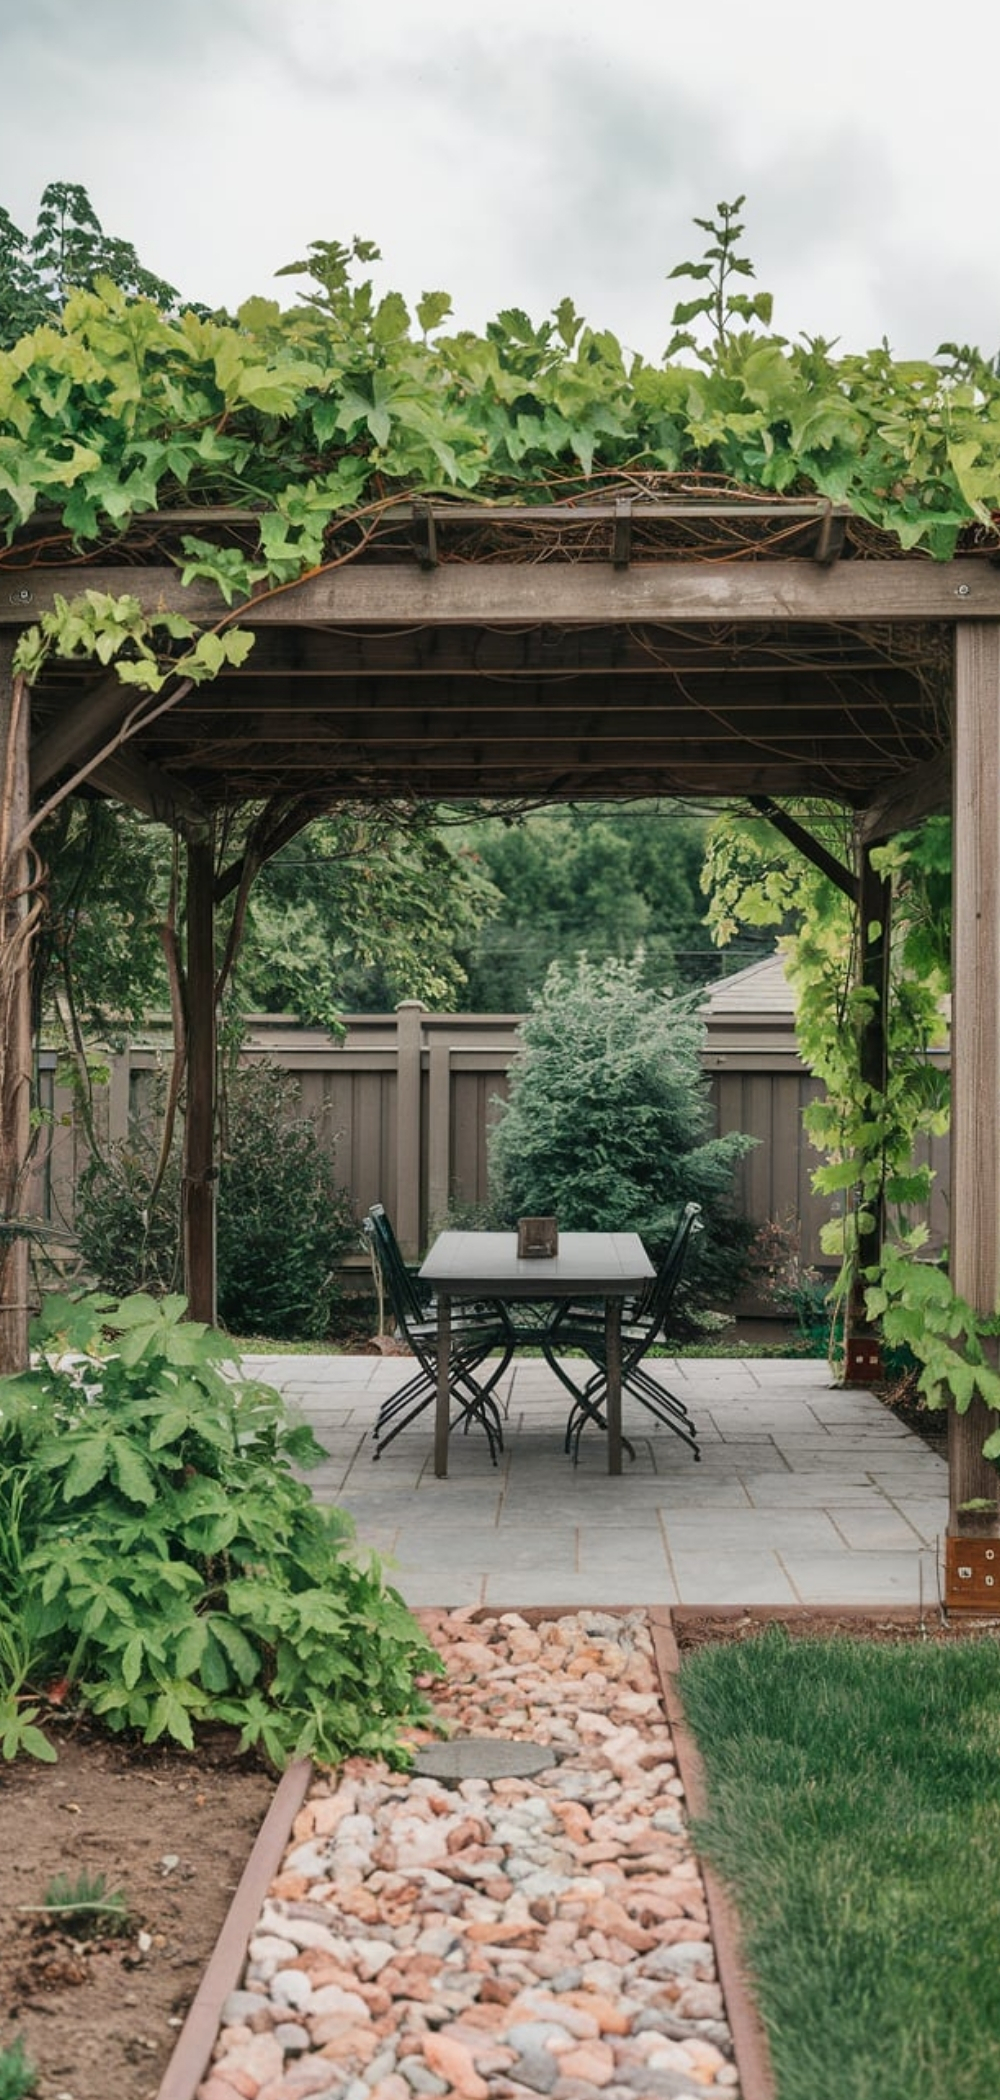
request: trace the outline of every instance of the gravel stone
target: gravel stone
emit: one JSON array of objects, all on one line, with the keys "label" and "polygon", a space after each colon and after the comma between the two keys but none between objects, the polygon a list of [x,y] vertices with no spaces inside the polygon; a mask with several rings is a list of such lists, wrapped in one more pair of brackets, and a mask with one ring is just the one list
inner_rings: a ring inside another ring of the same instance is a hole
[{"label": "gravel stone", "polygon": [[[738,2075],[715,1972],[703,1887],[686,1832],[670,1732],[663,1715],[646,1613],[569,1613],[531,1627],[518,1613],[472,1619],[461,1611],[417,1614],[445,1660],[446,1678],[430,1692],[451,1741],[417,1743],[418,1768],[402,1775],[373,1760],[351,1758],[334,1778],[316,1776],[250,1941],[243,1986],[228,1996],[212,2078],[250,2086],[267,2061],[266,2100],[560,2100],[739,2100]],[[548,1755],[530,1771],[497,1751],[539,1751]],[[422,1754],[444,1748],[447,1772]],[[466,1771],[459,1750],[477,1744]]]}]

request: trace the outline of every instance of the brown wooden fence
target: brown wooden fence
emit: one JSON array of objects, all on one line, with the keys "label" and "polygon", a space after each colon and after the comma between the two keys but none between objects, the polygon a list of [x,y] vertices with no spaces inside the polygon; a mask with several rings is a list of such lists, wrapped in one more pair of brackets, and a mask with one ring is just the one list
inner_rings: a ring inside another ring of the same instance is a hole
[{"label": "brown wooden fence", "polygon": [[[343,1042],[280,1017],[255,1017],[248,1026],[246,1059],[268,1058],[298,1078],[303,1108],[317,1116],[333,1152],[340,1181],[351,1191],[359,1217],[375,1199],[386,1204],[406,1251],[418,1252],[453,1204],[475,1209],[487,1199],[487,1136],[518,1051],[518,1016],[432,1014],[408,1000],[391,1015],[351,1017]],[[790,994],[779,964],[756,965],[712,987],[707,995],[704,1065],[720,1131],[745,1130],[758,1141],[738,1170],[734,1194],[739,1207],[759,1226],[773,1219],[799,1231],[802,1261],[828,1267],[818,1237],[832,1206],[810,1187],[817,1156],[802,1128],[802,1111],[817,1090],[797,1054]],[[75,1177],[87,1153],[68,1092],[55,1084],[54,1059],[43,1059],[42,1094],[53,1116],[35,1179],[34,1210],[71,1228]],[[109,1060],[107,1082],[96,1090],[95,1110],[102,1135],[123,1140],[135,1123],[149,1120],[156,1077],[170,1053],[153,1032]],[[947,1238],[948,1141],[932,1148],[936,1176],[930,1223],[935,1244]]]}]

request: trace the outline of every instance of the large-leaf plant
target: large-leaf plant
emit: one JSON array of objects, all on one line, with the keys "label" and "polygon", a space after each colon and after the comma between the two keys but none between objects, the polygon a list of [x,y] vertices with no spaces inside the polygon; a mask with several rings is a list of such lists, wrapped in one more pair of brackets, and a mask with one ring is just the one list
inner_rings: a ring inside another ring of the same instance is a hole
[{"label": "large-leaf plant", "polygon": [[401,1758],[401,1729],[427,1711],[415,1680],[441,1666],[374,1554],[355,1548],[349,1518],[316,1502],[298,1473],[324,1455],[307,1425],[292,1425],[276,1392],[238,1374],[225,1336],[185,1318],[185,1300],[136,1295],[118,1302],[95,1293],[80,1299],[49,1297],[35,1328],[35,1367],[0,1383],[0,1532],[18,1539],[0,1619],[10,1653],[0,1643],[0,1725],[7,1718],[10,1748],[39,1752],[39,1692],[95,1715],[110,1728],[193,1748],[199,1723],[228,1722],[278,1766],[301,1754],[332,1762],[354,1751]]}]

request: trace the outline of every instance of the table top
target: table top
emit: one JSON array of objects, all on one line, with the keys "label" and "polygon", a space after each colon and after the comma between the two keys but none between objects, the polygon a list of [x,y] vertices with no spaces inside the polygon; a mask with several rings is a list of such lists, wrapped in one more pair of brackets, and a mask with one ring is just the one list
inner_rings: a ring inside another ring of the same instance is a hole
[{"label": "table top", "polygon": [[517,1257],[517,1232],[444,1231],[437,1237],[419,1272],[420,1278],[446,1294],[489,1289],[501,1298],[618,1297],[637,1291],[656,1273],[638,1234],[627,1232],[559,1232],[559,1251],[555,1257]]}]

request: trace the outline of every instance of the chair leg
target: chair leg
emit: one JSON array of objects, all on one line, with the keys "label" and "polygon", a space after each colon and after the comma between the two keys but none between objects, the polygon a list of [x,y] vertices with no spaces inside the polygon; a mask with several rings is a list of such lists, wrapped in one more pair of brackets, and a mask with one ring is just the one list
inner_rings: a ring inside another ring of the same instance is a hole
[{"label": "chair leg", "polygon": [[[606,1390],[606,1379],[603,1372],[597,1372],[582,1390],[578,1390],[576,1399],[568,1417],[564,1445],[565,1452],[572,1452],[574,1466],[578,1464],[580,1442],[583,1430],[589,1420],[606,1435],[607,1422],[601,1406],[601,1397]],[[621,1445],[633,1462],[636,1456],[635,1447],[623,1432]]]},{"label": "chair leg", "polygon": [[[486,1435],[492,1463],[496,1465],[503,1446],[502,1421],[499,1406],[492,1396],[493,1388],[510,1363],[513,1352],[513,1340],[506,1338],[501,1341],[499,1360],[486,1378],[481,1381],[472,1374],[487,1357],[480,1344],[468,1344],[464,1354],[461,1345],[453,1357],[449,1384],[451,1395],[459,1410],[453,1427],[460,1421],[466,1434],[473,1421],[482,1427]],[[437,1373],[433,1359],[420,1355],[420,1369],[381,1405],[373,1430],[374,1461],[399,1432],[435,1401]]]},{"label": "chair leg", "polygon": [[[434,1397],[434,1389],[422,1372],[409,1380],[399,1393],[392,1395],[380,1411],[372,1431],[374,1447],[373,1462],[379,1459],[383,1451],[405,1427],[430,1405]],[[406,1408],[407,1399],[412,1403]]]},{"label": "chair leg", "polygon": [[629,1375],[626,1382],[629,1390],[662,1424],[672,1430],[692,1451],[695,1460],[700,1461],[701,1455],[695,1429],[684,1403],[668,1389],[662,1386],[638,1365]]}]

